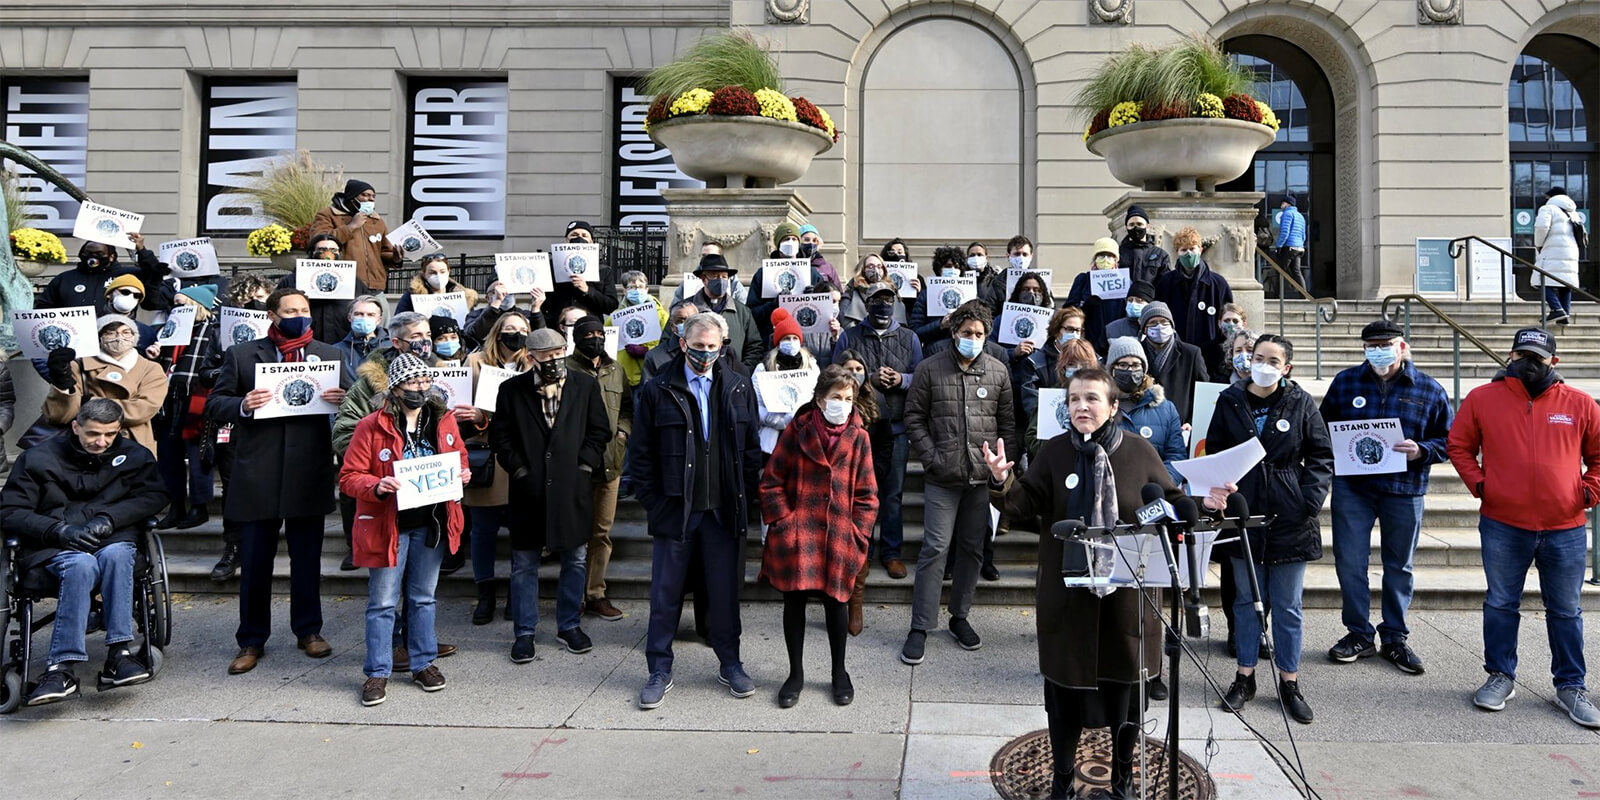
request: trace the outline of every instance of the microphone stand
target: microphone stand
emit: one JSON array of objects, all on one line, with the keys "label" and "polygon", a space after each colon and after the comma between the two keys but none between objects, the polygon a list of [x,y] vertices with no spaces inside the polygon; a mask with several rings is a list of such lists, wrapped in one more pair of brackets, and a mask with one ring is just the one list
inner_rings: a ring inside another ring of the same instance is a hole
[{"label": "microphone stand", "polygon": [[[1183,630],[1184,614],[1178,563],[1172,541],[1167,535],[1160,537],[1171,580],[1171,624],[1165,633],[1164,642],[1165,651],[1168,657],[1169,689],[1168,752],[1167,799],[1178,800],[1179,740],[1180,679],[1181,649],[1178,637]],[[1175,527],[1175,535],[1181,547],[1187,536],[1184,527]]]}]

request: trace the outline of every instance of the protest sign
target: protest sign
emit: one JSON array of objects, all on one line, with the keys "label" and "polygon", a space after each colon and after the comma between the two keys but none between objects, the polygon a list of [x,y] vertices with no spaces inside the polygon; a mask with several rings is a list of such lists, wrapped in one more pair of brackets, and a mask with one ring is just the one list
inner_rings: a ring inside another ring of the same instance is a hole
[{"label": "protest sign", "polygon": [[800,325],[804,333],[828,332],[830,321],[837,315],[837,306],[830,293],[816,293],[818,294],[784,295],[779,297],[780,307],[788,311],[793,319]]},{"label": "protest sign", "polygon": [[128,234],[140,232],[144,218],[142,215],[102,205],[87,200],[82,202],[74,224],[73,237],[134,250],[134,245]]},{"label": "protest sign", "polygon": [[413,310],[424,315],[449,315],[460,325],[465,325],[468,308],[464,292],[447,292],[449,293],[425,294],[411,293]]},{"label": "protest sign", "polygon": [[175,346],[186,346],[190,344],[198,307],[193,305],[177,305],[168,313],[167,319],[158,333],[156,343],[162,347]]},{"label": "protest sign", "polygon": [[1329,422],[1328,426],[1334,458],[1335,476],[1363,476],[1404,472],[1407,468],[1407,456],[1395,450],[1394,446],[1406,439],[1398,418],[1381,418],[1368,420]]},{"label": "protest sign", "polygon": [[976,275],[951,277],[931,276],[925,279],[927,290],[927,313],[930,318],[937,316],[941,317],[953,311],[962,304],[977,298]]},{"label": "protest sign", "polygon": [[915,262],[887,262],[885,266],[890,283],[896,290],[899,297],[906,298],[914,298],[918,294],[913,281],[918,278],[918,268]]},{"label": "protest sign", "polygon": [[15,335],[22,351],[29,359],[43,359],[48,357],[50,351],[63,347],[70,348],[80,355],[92,354],[99,351],[95,308],[88,306],[50,309],[17,309],[9,312]]},{"label": "protest sign", "polygon": [[504,381],[519,374],[514,371],[490,365],[484,365],[479,369],[478,382],[475,388],[473,406],[489,412],[494,412],[500,386]]},{"label": "protest sign", "polygon": [[812,370],[798,369],[772,372],[762,371],[754,375],[756,388],[767,411],[775,413],[791,414],[813,396],[817,379],[817,372]]},{"label": "protest sign", "polygon": [[459,367],[441,367],[429,369],[433,379],[433,388],[444,395],[447,408],[472,405],[472,388],[470,368],[465,366]]},{"label": "protest sign", "polygon": [[552,292],[554,287],[552,279],[549,254],[541,252],[529,253],[495,253],[496,275],[503,288],[508,294],[531,293],[532,289],[537,288],[545,292]]},{"label": "protest sign", "polygon": [[1098,269],[1089,271],[1091,294],[1102,299],[1125,299],[1131,284],[1130,269]]},{"label": "protest sign", "polygon": [[301,258],[296,260],[295,287],[305,293],[308,299],[352,299],[356,296],[355,287],[357,282],[355,261],[339,261]]},{"label": "protest sign", "polygon": [[225,306],[219,309],[219,342],[221,349],[225,350],[232,346],[266,336],[270,322],[267,312]]},{"label": "protest sign", "polygon": [[158,259],[168,265],[174,275],[181,279],[215,276],[220,274],[219,262],[212,240],[208,237],[164,242],[158,246]]},{"label": "protest sign", "polygon": [[612,321],[620,333],[620,341],[621,345],[643,344],[659,341],[661,337],[661,327],[659,309],[654,303],[647,301],[637,305],[617,309],[611,313]]},{"label": "protest sign", "polygon": [[557,283],[570,283],[571,278],[576,275],[590,282],[598,281],[600,276],[599,247],[595,244],[581,243],[571,244],[563,242],[551,245],[549,254],[553,281]]},{"label": "protest sign", "polygon": [[254,411],[253,416],[257,419],[267,419],[287,416],[336,414],[338,407],[323,400],[322,394],[325,390],[339,387],[340,361],[311,361],[307,362],[262,363],[255,364],[255,389],[266,389],[273,394],[268,404]]},{"label": "protest sign", "polygon": [[442,246],[413,218],[387,234],[388,241],[408,259],[416,259],[425,254],[442,251]]},{"label": "protest sign", "polygon": [[1043,346],[1047,337],[1049,322],[1054,309],[1021,303],[1008,302],[1004,304],[998,332],[997,341],[1002,344],[1015,345],[1025,341],[1032,342],[1035,347]]},{"label": "protest sign", "polygon": [[810,286],[811,262],[807,259],[764,259],[762,263],[762,293],[768,298],[802,293]]},{"label": "protest sign", "polygon": [[398,460],[393,464],[393,476],[401,483],[396,495],[397,507],[400,511],[462,499],[463,487],[461,476],[462,459],[459,453],[450,451],[432,456]]}]

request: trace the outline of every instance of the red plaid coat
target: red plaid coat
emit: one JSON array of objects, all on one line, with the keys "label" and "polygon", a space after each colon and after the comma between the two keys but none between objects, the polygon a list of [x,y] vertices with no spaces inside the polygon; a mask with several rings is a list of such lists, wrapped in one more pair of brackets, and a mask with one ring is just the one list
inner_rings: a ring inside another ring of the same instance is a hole
[{"label": "red plaid coat", "polygon": [[817,408],[802,411],[782,433],[759,481],[763,519],[769,521],[760,575],[780,591],[821,591],[842,603],[850,598],[857,575],[865,563],[878,504],[869,437],[855,415],[832,448],[828,447],[820,426],[825,424]]}]

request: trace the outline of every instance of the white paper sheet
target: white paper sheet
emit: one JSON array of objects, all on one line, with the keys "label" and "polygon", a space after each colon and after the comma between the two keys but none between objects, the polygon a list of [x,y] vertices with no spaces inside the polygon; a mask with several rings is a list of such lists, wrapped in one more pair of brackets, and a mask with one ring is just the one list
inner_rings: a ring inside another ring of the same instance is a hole
[{"label": "white paper sheet", "polygon": [[793,295],[802,294],[810,286],[811,264],[810,259],[763,259],[762,264],[762,292],[765,297],[774,298],[783,295]]},{"label": "white paper sheet", "polygon": [[212,241],[208,236],[193,239],[170,241],[160,244],[158,248],[158,259],[168,265],[174,275],[181,279],[186,279],[220,275],[220,268],[218,258]]},{"label": "white paper sheet", "polygon": [[353,299],[356,295],[355,289],[357,264],[353,261],[337,261],[301,258],[296,260],[296,272],[295,287],[306,293],[307,299]]},{"label": "white paper sheet", "polygon": [[767,411],[777,413],[792,413],[811,398],[814,393],[818,372],[802,369],[770,372],[762,371],[754,375],[756,388]]},{"label": "white paper sheet", "polygon": [[449,315],[460,325],[464,325],[468,311],[466,297],[462,291],[436,294],[419,294],[414,292],[411,296],[414,311],[426,315]]},{"label": "white paper sheet", "polygon": [[1408,466],[1406,455],[1394,450],[1394,446],[1406,438],[1398,418],[1382,418],[1368,420],[1335,422],[1328,423],[1334,459],[1335,476],[1360,476],[1405,472]]},{"label": "white paper sheet", "polygon": [[1052,308],[1035,306],[1019,303],[1008,302],[1004,304],[998,332],[997,341],[1002,344],[1015,345],[1025,341],[1030,341],[1037,347],[1043,346],[1047,338],[1049,321],[1054,312]]},{"label": "white paper sheet", "polygon": [[268,312],[222,306],[219,310],[219,346],[225,350],[235,345],[265,337],[270,324]]},{"label": "white paper sheet", "polygon": [[180,305],[174,307],[167,315],[167,319],[158,333],[156,343],[162,347],[173,346],[186,346],[191,343],[193,329],[198,308],[192,305]]},{"label": "white paper sheet", "polygon": [[792,317],[801,327],[804,333],[828,332],[830,322],[837,314],[837,305],[829,293],[784,295],[779,298],[780,307],[788,311]]},{"label": "white paper sheet", "polygon": [[941,317],[953,311],[962,304],[977,298],[976,275],[951,277],[931,276],[924,279],[927,294],[926,313],[931,318],[936,316]]},{"label": "white paper sheet", "polygon": [[918,272],[918,265],[914,262],[887,262],[885,265],[890,283],[896,290],[899,297],[904,298],[913,298],[917,296],[917,292],[913,285],[913,280],[919,277]]},{"label": "white paper sheet", "polygon": [[507,292],[515,294],[526,294],[536,287],[545,292],[552,292],[554,287],[551,270],[549,253],[541,252],[524,252],[520,253],[495,253],[497,278]]},{"label": "white paper sheet", "polygon": [[414,260],[425,254],[442,251],[442,247],[419,222],[413,219],[387,233],[387,240],[409,260]]},{"label": "white paper sheet", "polygon": [[19,309],[8,312],[16,337],[23,352],[29,359],[43,359],[48,357],[50,351],[63,347],[72,348],[79,357],[99,352],[95,309],[89,306],[49,309]]},{"label": "white paper sheet", "polygon": [[447,408],[472,405],[472,392],[471,371],[469,367],[442,367],[430,369],[433,379],[433,387],[445,395]]},{"label": "white paper sheet", "polygon": [[463,487],[461,479],[461,455],[456,452],[447,452],[432,456],[394,461],[393,475],[401,483],[396,495],[397,506],[401,511],[436,503],[462,499]]},{"label": "white paper sheet", "polygon": [[485,365],[480,368],[477,385],[474,392],[474,406],[492,413],[496,410],[496,403],[500,386],[504,381],[519,374],[514,371],[489,365]]},{"label": "white paper sheet", "polygon": [[1172,462],[1171,466],[1188,479],[1189,495],[1199,497],[1207,496],[1213,488],[1221,487],[1227,483],[1236,483],[1264,458],[1265,452],[1258,438],[1253,438],[1222,452],[1183,461]]},{"label": "white paper sheet", "polygon": [[254,388],[271,390],[272,397],[268,404],[255,410],[254,418],[267,419],[288,416],[336,414],[338,408],[322,399],[322,391],[339,386],[340,363],[336,361],[315,361],[317,362],[256,363]]},{"label": "white paper sheet", "polygon": [[611,315],[612,321],[620,333],[620,341],[621,345],[640,344],[659,341],[661,337],[661,324],[657,306],[649,302],[614,310]]},{"label": "white paper sheet", "polygon": [[141,232],[145,216],[84,200],[75,219],[73,237],[129,249],[135,248],[128,234]]}]

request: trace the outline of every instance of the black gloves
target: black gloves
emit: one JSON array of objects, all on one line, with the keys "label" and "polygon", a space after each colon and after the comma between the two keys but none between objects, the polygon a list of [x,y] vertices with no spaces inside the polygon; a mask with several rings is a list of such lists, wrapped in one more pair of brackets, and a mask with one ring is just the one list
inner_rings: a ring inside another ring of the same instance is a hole
[{"label": "black gloves", "polygon": [[49,383],[62,391],[69,393],[75,391],[76,381],[70,369],[72,362],[76,360],[76,353],[71,347],[59,347],[50,351],[47,357],[47,372]]},{"label": "black gloves", "polygon": [[115,530],[114,524],[110,518],[103,514],[98,514],[86,522],[84,526],[93,536],[102,541],[109,538]]},{"label": "black gloves", "polygon": [[54,539],[53,544],[61,548],[91,553],[98,549],[100,542],[98,537],[92,531],[89,524],[77,524],[62,522],[53,526],[47,534],[47,538]]}]

